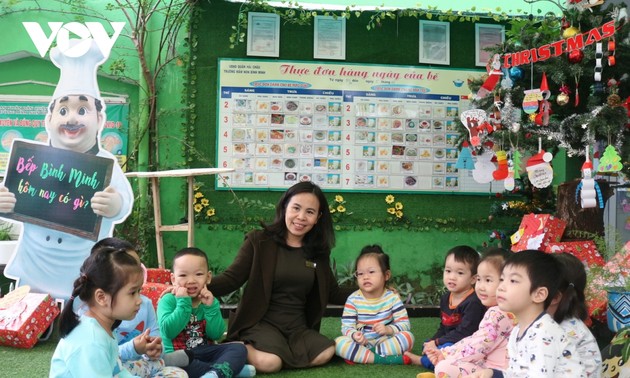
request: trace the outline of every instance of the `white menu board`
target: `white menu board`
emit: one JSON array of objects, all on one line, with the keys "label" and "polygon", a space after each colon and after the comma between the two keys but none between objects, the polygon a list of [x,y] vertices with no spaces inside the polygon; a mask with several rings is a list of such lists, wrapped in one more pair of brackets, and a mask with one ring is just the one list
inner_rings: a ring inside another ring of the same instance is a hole
[{"label": "white menu board", "polygon": [[233,189],[284,189],[300,181],[311,180],[325,189],[366,191],[479,192],[493,191],[489,184],[476,184],[468,172],[455,169],[459,151],[455,144],[459,135],[456,123],[460,112],[469,108],[468,90],[463,81],[471,75],[479,75],[479,71],[452,70],[415,67],[365,65],[314,62],[237,60],[219,60],[218,149],[218,166],[235,168],[235,172],[227,175],[227,182],[218,182],[218,189],[228,186]]}]

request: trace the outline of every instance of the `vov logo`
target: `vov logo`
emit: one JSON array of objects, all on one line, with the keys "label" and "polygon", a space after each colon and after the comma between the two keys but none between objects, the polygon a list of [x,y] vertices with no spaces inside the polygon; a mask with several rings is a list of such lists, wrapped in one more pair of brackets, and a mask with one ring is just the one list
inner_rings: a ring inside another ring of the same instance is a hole
[{"label": "vov logo", "polygon": [[[97,22],[85,22],[84,24],[76,22],[65,23],[61,22],[48,22],[51,33],[47,36],[38,22],[24,22],[22,23],[29,35],[41,57],[45,56],[55,39],[60,50],[65,56],[76,58],[84,55],[89,49],[92,40],[94,40],[104,56],[108,57],[111,50],[115,42],[125,25],[125,22],[111,22],[110,24],[115,33],[110,37],[102,24]],[[70,47],[70,41],[77,38],[70,38],[71,33],[79,37],[80,42]]]}]

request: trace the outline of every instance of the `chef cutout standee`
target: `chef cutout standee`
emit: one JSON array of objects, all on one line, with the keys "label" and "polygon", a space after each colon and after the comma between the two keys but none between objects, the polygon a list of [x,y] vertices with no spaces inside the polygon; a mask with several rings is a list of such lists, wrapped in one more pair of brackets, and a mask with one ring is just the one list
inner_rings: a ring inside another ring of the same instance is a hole
[{"label": "chef cutout standee", "polygon": [[[5,276],[16,280],[18,286],[29,285],[33,292],[48,293],[55,298],[64,299],[70,298],[74,280],[79,276],[79,269],[95,241],[112,235],[114,225],[125,220],[133,207],[133,194],[129,183],[113,155],[100,147],[100,137],[105,121],[105,105],[101,97],[97,81],[97,69],[107,58],[92,39],[72,40],[66,51],[61,51],[57,46],[50,51],[50,58],[60,70],[60,77],[45,117],[45,125],[49,141],[44,145],[29,141],[14,141],[13,149],[17,143],[21,148],[31,143],[37,151],[48,149],[48,154],[18,155],[11,151],[12,166],[7,166],[7,176],[0,190],[0,216],[23,221],[23,229],[16,252],[5,269]],[[98,218],[98,226],[93,233],[84,234],[73,229],[50,221],[31,221],[18,213],[24,200],[28,203],[41,203],[41,209],[56,204],[71,218],[81,210],[91,212],[93,217]],[[76,157],[60,161],[57,154],[78,153],[87,161],[91,159],[112,166],[108,173],[107,167],[100,171],[84,164],[79,167]],[[67,52],[77,47],[84,48],[86,43],[91,43],[90,48],[82,55]],[[94,190],[91,195],[79,195],[71,189],[80,187]],[[32,180],[25,176],[11,182],[12,175],[30,175]],[[41,187],[31,186],[37,176]],[[60,184],[66,184],[70,189],[65,191]],[[48,182],[52,185],[41,184]]]}]

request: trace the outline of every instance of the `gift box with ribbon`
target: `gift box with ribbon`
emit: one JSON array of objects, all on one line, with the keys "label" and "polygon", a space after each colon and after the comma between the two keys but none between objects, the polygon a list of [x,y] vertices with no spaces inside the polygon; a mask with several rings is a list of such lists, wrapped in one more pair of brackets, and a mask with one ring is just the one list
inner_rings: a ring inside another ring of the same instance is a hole
[{"label": "gift box with ribbon", "polygon": [[550,243],[560,242],[566,226],[566,221],[548,214],[525,214],[517,231],[511,237],[512,246],[511,250],[515,252],[526,250],[539,250],[544,251]]},{"label": "gift box with ribbon", "polygon": [[574,255],[588,266],[597,265],[604,266],[605,261],[598,251],[595,243],[591,240],[583,240],[581,241],[577,241],[553,242],[548,244],[545,249],[546,252],[557,253],[561,253],[565,252]]},{"label": "gift box with ribbon", "polygon": [[[0,303],[0,345],[21,348],[30,348],[34,346],[40,337],[53,322],[59,313],[59,309],[51,296],[47,294],[27,293],[19,298],[13,297]],[[2,299],[7,299],[11,294]]]}]

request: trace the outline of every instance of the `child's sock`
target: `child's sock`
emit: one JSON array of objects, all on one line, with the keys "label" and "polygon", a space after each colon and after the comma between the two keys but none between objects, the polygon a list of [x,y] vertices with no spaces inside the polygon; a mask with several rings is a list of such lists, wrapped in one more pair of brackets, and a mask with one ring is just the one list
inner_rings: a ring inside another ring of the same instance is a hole
[{"label": "child's sock", "polygon": [[237,378],[241,378],[254,377],[256,374],[256,370],[254,366],[253,365],[245,364],[243,368],[235,377]]},{"label": "child's sock", "polygon": [[199,377],[202,378],[218,378],[218,374],[214,371],[210,371]]},{"label": "child's sock", "polygon": [[166,366],[185,367],[189,365],[190,358],[186,352],[186,350],[177,350],[173,352],[165,354],[163,357]]},{"label": "child's sock", "polygon": [[398,355],[382,356],[376,353],[374,355],[374,364],[393,365],[407,365],[411,364],[411,360],[408,356],[404,355]]}]

